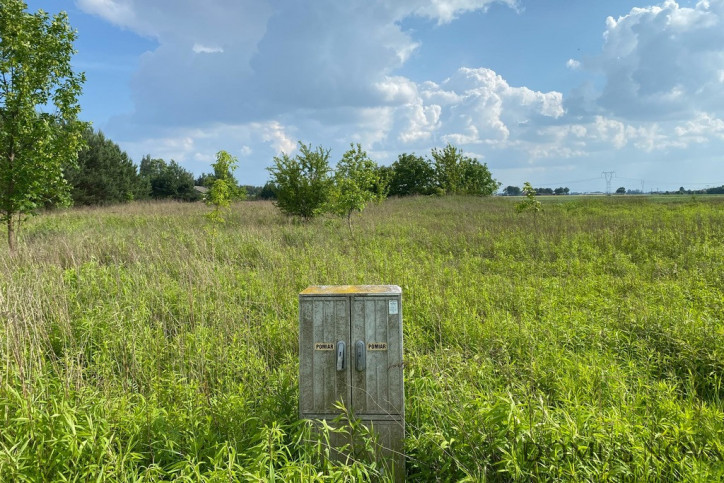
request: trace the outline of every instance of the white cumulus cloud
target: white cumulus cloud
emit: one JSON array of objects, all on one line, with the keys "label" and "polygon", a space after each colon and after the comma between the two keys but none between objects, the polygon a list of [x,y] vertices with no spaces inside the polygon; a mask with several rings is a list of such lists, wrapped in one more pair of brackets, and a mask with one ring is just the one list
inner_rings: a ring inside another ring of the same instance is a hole
[{"label": "white cumulus cloud", "polygon": [[606,78],[606,84],[599,100],[600,105],[616,115],[634,119],[683,118],[705,108],[724,109],[724,91],[721,87],[720,73],[724,66],[724,1],[698,2],[694,7],[684,7],[671,0],[660,5],[632,9],[628,14],[615,19],[611,16],[607,20],[602,54],[588,61],[588,66],[602,72]]},{"label": "white cumulus cloud", "polygon": [[267,177],[264,169],[279,152],[293,153],[298,140],[332,147],[337,158],[353,141],[391,162],[399,152],[428,153],[430,148],[450,141],[504,169],[539,169],[543,162],[566,171],[575,161],[614,151],[660,153],[724,138],[724,0],[712,0],[687,7],[670,0],[658,5],[641,7],[602,23],[602,50],[597,54],[583,54],[566,62],[568,75],[580,77],[592,72],[599,77],[571,93],[533,89],[480,64],[456,66],[433,81],[402,74],[422,44],[413,31],[402,28],[405,19],[419,16],[444,25],[472,11],[483,11],[495,3],[514,9],[521,8],[517,0],[299,0],[288,2],[265,0],[208,0],[204,2],[169,0],[75,0],[80,9],[157,41],[156,48],[144,54],[132,82],[133,114],[112,121],[110,134],[136,158],[145,153],[188,163],[188,167],[199,173],[219,149],[225,149],[243,160],[240,179],[251,175],[257,184]]}]

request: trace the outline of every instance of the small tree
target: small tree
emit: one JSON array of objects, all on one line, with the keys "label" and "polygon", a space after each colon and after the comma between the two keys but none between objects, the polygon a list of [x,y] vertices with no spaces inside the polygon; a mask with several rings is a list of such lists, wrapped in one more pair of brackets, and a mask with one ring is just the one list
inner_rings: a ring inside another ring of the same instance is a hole
[{"label": "small tree", "polygon": [[236,181],[233,177],[233,173],[238,165],[238,160],[227,152],[223,150],[216,153],[216,162],[212,164],[215,174],[215,179],[211,183],[205,199],[206,204],[214,207],[213,211],[207,214],[209,220],[216,225],[225,222],[224,216],[224,212],[228,210],[232,199],[240,199],[243,195],[238,188]]},{"label": "small tree", "polygon": [[492,176],[486,165],[479,163],[477,159],[464,156],[462,151],[449,144],[441,150],[433,148],[431,153],[434,160],[434,167],[435,179],[439,189],[448,194],[467,194],[489,196],[499,188],[500,184]]},{"label": "small tree", "polygon": [[520,202],[516,203],[515,208],[518,213],[529,211],[534,213],[535,215],[542,210],[542,206],[540,202],[536,198],[536,191],[529,182],[525,182],[524,186],[522,191],[526,198]]},{"label": "small tree", "polygon": [[533,219],[534,229],[536,233],[535,242],[535,252],[537,256],[539,248],[539,232],[537,220],[538,213],[542,211],[542,205],[536,198],[536,190],[529,182],[525,182],[522,190],[526,198],[519,202],[515,206],[516,213],[529,212],[533,212]]},{"label": "small tree", "polygon": [[463,185],[463,174],[461,168],[460,162],[462,158],[462,152],[450,144],[448,144],[441,150],[433,148],[431,154],[434,161],[434,170],[436,182],[439,188],[447,194],[455,194],[461,192]]},{"label": "small tree", "polygon": [[376,165],[361,148],[360,144],[351,146],[338,163],[333,179],[333,185],[330,198],[330,211],[342,217],[346,217],[348,226],[351,233],[352,229],[351,217],[355,211],[361,212],[369,202],[378,201],[384,199],[386,189],[380,181],[379,172]]},{"label": "small tree", "polygon": [[625,187],[620,187],[614,192],[617,194],[625,194],[626,192],[626,191]]},{"label": "small tree", "polygon": [[389,185],[389,195],[394,196],[423,195],[428,195],[434,193],[434,187],[435,171],[426,158],[412,154],[402,153],[398,158],[391,166],[392,174]]},{"label": "small tree", "polygon": [[276,188],[276,205],[283,213],[294,216],[298,216],[306,220],[310,219],[322,213],[328,200],[332,181],[329,174],[330,170],[328,162],[330,151],[319,146],[315,150],[299,141],[299,152],[294,158],[283,152],[280,156],[274,157],[274,165],[267,168],[271,175],[271,182]]},{"label": "small tree", "polygon": [[[76,120],[80,109],[78,103],[84,76],[71,70],[71,59],[76,33],[70,28],[65,12],[51,18],[43,10],[33,14],[26,12],[27,5],[22,0],[1,0],[0,5],[0,222],[6,223],[10,251],[14,253],[16,246],[16,227],[23,217],[34,214],[38,208],[52,202],[59,204],[70,204],[68,184],[63,176],[63,167],[74,163],[82,143],[82,134],[85,124]],[[44,112],[51,107],[54,112]]]},{"label": "small tree", "polygon": [[461,193],[470,195],[489,196],[498,190],[500,183],[493,179],[491,174],[486,165],[478,162],[477,159],[463,156],[460,162],[460,170],[462,174],[462,186]]},{"label": "small tree", "polygon": [[[220,151],[217,155],[217,162],[212,164],[214,171],[213,173],[202,173],[195,181],[196,185],[204,186],[210,189],[218,179],[223,179],[227,189],[230,201],[238,201],[246,199],[249,192],[247,188],[238,184],[232,172],[236,167],[237,162],[235,158],[225,151]],[[226,163],[219,164],[219,156],[223,154],[224,158],[227,156],[236,161],[232,163],[233,167],[229,167]],[[255,187],[249,187],[253,189]]]}]

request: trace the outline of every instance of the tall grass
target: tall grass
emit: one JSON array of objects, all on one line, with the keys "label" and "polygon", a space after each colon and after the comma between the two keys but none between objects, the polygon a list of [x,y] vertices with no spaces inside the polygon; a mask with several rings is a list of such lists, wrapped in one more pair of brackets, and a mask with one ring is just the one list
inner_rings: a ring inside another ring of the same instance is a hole
[{"label": "tall grass", "polygon": [[375,461],[332,462],[297,415],[297,293],[310,284],[397,284],[403,287],[408,475],[409,480],[527,481],[531,479],[608,480],[716,480],[724,476],[724,198],[559,198],[548,200],[535,222],[531,214],[516,214],[510,199],[448,198],[393,199],[364,211],[351,235],[337,218],[301,223],[282,217],[270,203],[238,203],[212,241],[203,215],[208,209],[198,204],[140,203],[120,207],[75,209],[38,216],[24,226],[18,255],[0,254],[0,481],[89,480],[290,480],[381,479]]}]

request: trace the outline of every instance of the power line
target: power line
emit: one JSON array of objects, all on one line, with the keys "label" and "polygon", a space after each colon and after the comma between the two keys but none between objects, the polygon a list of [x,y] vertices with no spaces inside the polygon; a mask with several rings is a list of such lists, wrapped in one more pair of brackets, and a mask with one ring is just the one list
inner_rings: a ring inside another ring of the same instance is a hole
[{"label": "power line", "polygon": [[540,187],[557,186],[563,186],[580,183],[600,180],[599,176],[594,178],[590,178],[578,180],[570,181],[565,181],[554,183],[542,184],[538,184],[536,185]]}]

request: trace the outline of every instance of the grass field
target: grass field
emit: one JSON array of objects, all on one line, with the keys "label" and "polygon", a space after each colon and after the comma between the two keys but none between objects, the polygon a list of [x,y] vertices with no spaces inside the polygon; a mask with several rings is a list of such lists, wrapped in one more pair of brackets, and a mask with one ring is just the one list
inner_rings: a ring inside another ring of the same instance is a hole
[{"label": "grass field", "polygon": [[300,224],[281,216],[271,203],[247,202],[234,205],[226,223],[212,236],[201,204],[160,203],[55,212],[36,217],[22,226],[19,254],[12,258],[0,249],[0,481],[102,480],[279,481],[379,479],[374,462],[329,463],[297,414],[297,294],[310,284],[397,284],[403,288],[408,475],[411,481],[519,481],[559,479],[581,481],[717,481],[724,476],[724,197],[544,197],[542,213],[514,213],[514,200],[499,198],[415,198],[386,200],[355,219],[353,236],[341,220],[328,218]]}]

